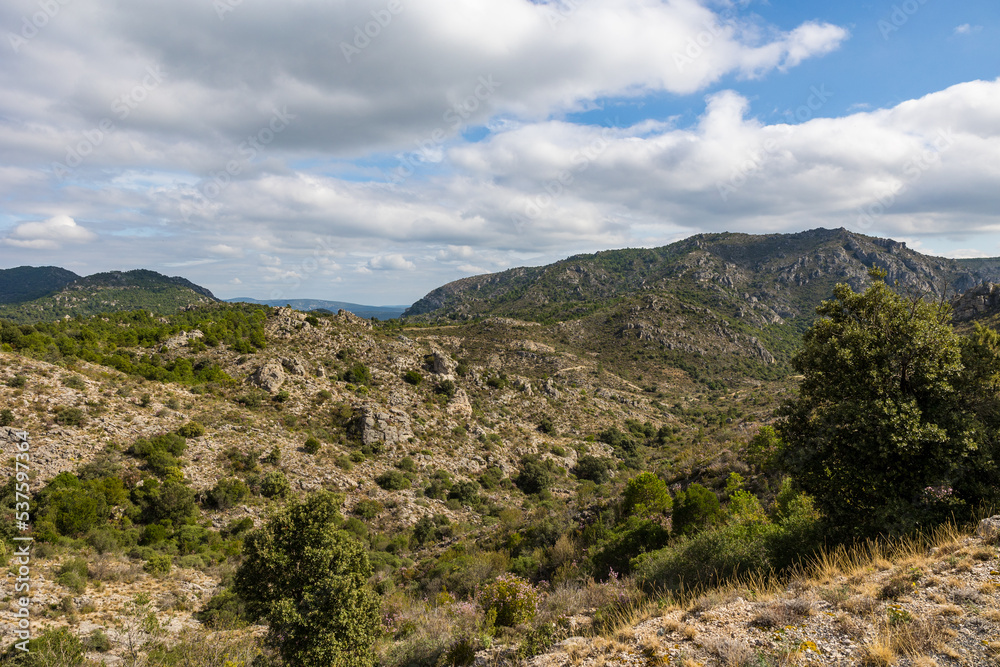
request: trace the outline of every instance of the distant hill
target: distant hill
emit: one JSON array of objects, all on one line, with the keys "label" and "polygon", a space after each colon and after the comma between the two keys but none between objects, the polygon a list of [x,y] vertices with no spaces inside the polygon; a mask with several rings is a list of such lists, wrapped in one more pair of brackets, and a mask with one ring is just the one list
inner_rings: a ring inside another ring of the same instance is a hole
[{"label": "distant hill", "polygon": [[0,304],[19,303],[36,299],[52,293],[64,287],[68,284],[80,278],[77,274],[62,268],[52,266],[40,267],[21,266],[14,268],[0,270]]},{"label": "distant hill", "polygon": [[39,298],[0,305],[0,318],[22,323],[57,320],[69,316],[88,316],[105,312],[127,311],[140,309],[159,314],[169,314],[186,307],[211,303],[218,301],[209,290],[180,277],[169,277],[153,271],[139,269],[125,272],[115,271],[95,274],[74,280]]},{"label": "distant hill", "polygon": [[360,317],[367,319],[374,317],[382,320],[399,318],[408,307],[404,305],[398,306],[371,306],[346,302],[309,299],[293,299],[259,300],[248,297],[226,299],[227,302],[242,302],[267,305],[274,307],[290,306],[294,309],[302,311],[328,311],[334,313],[341,309],[346,310]]},{"label": "distant hill", "polygon": [[655,357],[699,377],[736,374],[774,376],[797,348],[803,331],[815,320],[815,307],[830,297],[836,283],[847,283],[858,291],[868,283],[868,270],[873,264],[887,270],[889,283],[901,291],[950,298],[988,281],[1000,282],[1000,258],[960,260],[926,256],[907,248],[905,243],[853,233],[844,229],[818,229],[795,234],[754,235],[733,233],[701,234],[661,248],[614,250],[574,256],[547,266],[520,268],[462,279],[433,290],[404,313],[405,320],[459,322],[498,317],[538,322],[553,327],[569,343],[579,344],[609,364],[642,366],[641,360]]}]

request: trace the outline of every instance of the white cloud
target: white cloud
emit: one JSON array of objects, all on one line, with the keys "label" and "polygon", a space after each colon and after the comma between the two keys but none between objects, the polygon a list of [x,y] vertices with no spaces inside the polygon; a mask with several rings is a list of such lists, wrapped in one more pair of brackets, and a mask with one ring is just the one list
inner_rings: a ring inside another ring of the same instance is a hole
[{"label": "white cloud", "polygon": [[228,257],[244,257],[244,249],[224,244],[216,244],[208,247],[207,250],[211,253]]},{"label": "white cloud", "polygon": [[12,230],[4,241],[8,245],[29,249],[48,250],[57,249],[68,244],[78,244],[91,242],[97,238],[97,234],[77,224],[73,218],[65,215],[57,215],[43,221],[21,223]]},{"label": "white cloud", "polygon": [[373,270],[392,270],[396,271],[401,270],[413,270],[417,267],[414,263],[406,259],[400,254],[387,254],[375,256],[369,259],[367,263],[367,268]]},{"label": "white cloud", "polygon": [[954,34],[959,35],[966,35],[979,32],[982,30],[982,26],[979,25],[973,26],[967,23],[958,26],[954,28]]}]

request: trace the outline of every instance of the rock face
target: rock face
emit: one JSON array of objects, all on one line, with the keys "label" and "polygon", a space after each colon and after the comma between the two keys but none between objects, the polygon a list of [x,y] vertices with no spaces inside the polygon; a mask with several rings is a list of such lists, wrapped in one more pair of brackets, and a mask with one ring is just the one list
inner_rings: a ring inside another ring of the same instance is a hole
[{"label": "rock face", "polygon": [[435,374],[446,375],[453,375],[457,364],[447,353],[439,349],[434,349],[433,354],[432,369]]},{"label": "rock face", "polygon": [[449,414],[458,415],[466,417],[470,417],[473,413],[473,409],[468,396],[464,389],[458,389],[446,408]]},{"label": "rock face", "polygon": [[1000,285],[989,282],[986,282],[964,293],[952,300],[953,314],[954,321],[960,322],[969,320],[989,311],[995,311],[1000,308]]},{"label": "rock face", "polygon": [[409,416],[403,410],[396,408],[386,409],[380,406],[369,404],[361,407],[356,418],[355,427],[360,435],[363,444],[374,448],[385,447],[394,448],[397,444],[413,435]]},{"label": "rock face", "polygon": [[285,373],[281,363],[274,361],[269,361],[252,373],[248,378],[248,382],[270,393],[276,392],[284,382],[285,378]]},{"label": "rock face", "polygon": [[203,337],[203,332],[197,329],[195,329],[189,332],[183,332],[170,338],[163,343],[160,348],[161,351],[175,349],[183,346],[193,339],[198,339]]}]

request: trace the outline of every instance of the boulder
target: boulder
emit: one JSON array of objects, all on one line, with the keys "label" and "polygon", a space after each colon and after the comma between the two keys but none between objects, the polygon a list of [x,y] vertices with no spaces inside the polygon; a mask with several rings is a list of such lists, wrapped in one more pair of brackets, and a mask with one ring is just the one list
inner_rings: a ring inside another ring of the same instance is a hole
[{"label": "boulder", "polygon": [[466,417],[471,417],[473,410],[469,398],[465,390],[460,388],[449,402],[446,409],[449,414],[458,415]]},{"label": "boulder", "polygon": [[269,361],[255,370],[248,378],[248,382],[270,393],[275,393],[281,386],[285,379],[285,375],[284,370],[281,364],[275,361]]},{"label": "boulder", "polygon": [[1000,515],[996,515],[991,517],[981,520],[977,529],[977,535],[988,540],[1000,535]]},{"label": "boulder", "polygon": [[300,359],[292,357],[294,358],[282,358],[280,361],[284,370],[293,375],[306,375],[306,368]]}]

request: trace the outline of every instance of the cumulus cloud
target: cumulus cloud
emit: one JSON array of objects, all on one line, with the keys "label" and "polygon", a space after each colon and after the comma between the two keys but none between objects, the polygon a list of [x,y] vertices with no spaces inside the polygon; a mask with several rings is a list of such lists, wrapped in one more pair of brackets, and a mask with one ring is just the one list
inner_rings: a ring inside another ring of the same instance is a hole
[{"label": "cumulus cloud", "polygon": [[413,270],[417,267],[414,263],[408,260],[400,254],[387,254],[372,257],[368,260],[366,268],[373,270],[391,270],[395,271],[404,270]]},{"label": "cumulus cloud", "polygon": [[66,245],[87,243],[96,239],[97,235],[93,232],[76,223],[74,219],[65,215],[57,215],[43,221],[22,223],[13,228],[4,242],[9,245],[28,249],[45,250],[57,249]]}]

